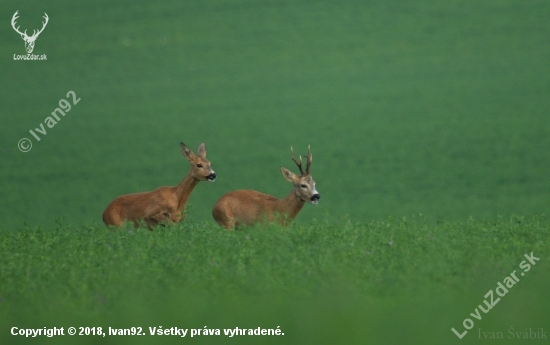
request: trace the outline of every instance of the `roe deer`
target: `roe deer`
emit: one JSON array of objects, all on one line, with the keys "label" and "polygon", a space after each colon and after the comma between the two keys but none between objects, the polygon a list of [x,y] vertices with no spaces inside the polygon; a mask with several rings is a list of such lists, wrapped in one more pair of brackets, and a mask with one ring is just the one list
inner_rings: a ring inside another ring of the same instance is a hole
[{"label": "roe deer", "polygon": [[125,220],[132,221],[135,227],[139,227],[139,223],[142,219],[150,230],[155,225],[182,221],[182,212],[185,218],[185,209],[186,203],[195,186],[201,181],[209,181],[214,182],[216,178],[216,173],[211,169],[211,164],[206,158],[206,148],[204,143],[199,144],[196,156],[185,144],[180,143],[182,153],[189,161],[191,165],[191,169],[187,175],[177,186],[171,187],[161,187],[153,191],[124,195],[118,197],[108,205],[103,214],[103,220],[106,225],[121,226]]},{"label": "roe deer", "polygon": [[302,156],[299,162],[295,159],[293,150],[291,146],[291,157],[300,170],[301,176],[296,175],[284,167],[279,167],[286,180],[294,184],[292,191],[283,199],[278,199],[272,196],[252,190],[239,190],[227,193],[218,200],[213,208],[212,214],[217,223],[229,230],[241,224],[250,225],[259,222],[266,221],[271,222],[276,221],[285,226],[296,217],[306,202],[310,202],[317,205],[320,195],[315,188],[315,183],[310,174],[310,167],[312,160],[311,150],[309,146],[305,173],[302,168]]}]

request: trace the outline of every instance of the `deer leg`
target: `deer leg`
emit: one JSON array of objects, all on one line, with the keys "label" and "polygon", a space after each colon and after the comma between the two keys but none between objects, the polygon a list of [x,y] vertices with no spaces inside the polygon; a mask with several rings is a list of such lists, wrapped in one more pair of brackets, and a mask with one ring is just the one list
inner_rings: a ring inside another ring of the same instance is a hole
[{"label": "deer leg", "polygon": [[235,225],[236,225],[235,218],[231,211],[226,207],[221,206],[217,205],[218,206],[213,209],[213,217],[219,225],[224,227],[228,230],[230,230],[234,229]]},{"label": "deer leg", "polygon": [[111,204],[107,208],[104,212],[103,215],[103,222],[108,226],[113,226],[118,227],[122,226],[124,220],[120,215],[115,208],[115,206]]},{"label": "deer leg", "polygon": [[155,225],[164,225],[172,223],[175,223],[181,220],[181,215],[180,213],[176,211],[171,213],[167,211],[162,211],[154,215],[152,215],[146,218],[145,219],[148,224]]}]

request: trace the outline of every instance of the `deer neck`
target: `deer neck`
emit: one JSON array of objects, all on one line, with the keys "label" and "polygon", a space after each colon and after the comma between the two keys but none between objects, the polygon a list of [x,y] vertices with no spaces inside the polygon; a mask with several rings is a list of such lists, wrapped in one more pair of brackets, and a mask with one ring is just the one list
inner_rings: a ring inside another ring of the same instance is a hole
[{"label": "deer neck", "polygon": [[304,201],[298,197],[293,189],[287,196],[283,199],[278,200],[277,205],[277,211],[282,214],[288,215],[288,220],[293,220],[297,215],[305,204],[305,201]]},{"label": "deer neck", "polygon": [[196,179],[189,174],[175,187],[175,191],[177,195],[178,201],[178,211],[184,208],[193,190],[200,181]]}]

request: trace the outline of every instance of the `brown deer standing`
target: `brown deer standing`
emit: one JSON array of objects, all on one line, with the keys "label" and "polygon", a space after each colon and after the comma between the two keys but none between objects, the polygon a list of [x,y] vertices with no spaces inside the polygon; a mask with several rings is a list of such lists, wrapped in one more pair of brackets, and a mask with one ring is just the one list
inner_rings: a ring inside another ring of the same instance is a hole
[{"label": "brown deer standing", "polygon": [[206,150],[204,142],[200,144],[197,151],[197,155],[194,155],[192,151],[182,143],[180,143],[182,153],[189,161],[191,165],[190,171],[179,185],[172,187],[161,187],[153,191],[124,195],[118,197],[108,205],[103,214],[103,222],[108,226],[121,226],[125,220],[132,221],[135,227],[139,227],[139,223],[142,219],[150,230],[155,225],[182,221],[182,212],[185,218],[185,207],[188,199],[193,190],[200,181],[209,181],[214,182],[217,174],[211,169],[211,164],[206,158]]},{"label": "brown deer standing", "polygon": [[315,188],[315,183],[310,174],[310,168],[312,160],[311,152],[309,146],[305,173],[302,168],[302,156],[299,162],[295,159],[292,147],[291,148],[291,157],[300,170],[301,176],[296,175],[284,167],[279,167],[286,180],[294,184],[292,191],[283,199],[278,199],[272,196],[252,190],[239,190],[227,193],[218,200],[214,206],[212,213],[216,222],[227,229],[231,229],[241,224],[249,225],[260,222],[265,221],[271,222],[276,221],[285,226],[295,218],[307,201],[317,205],[320,195]]}]

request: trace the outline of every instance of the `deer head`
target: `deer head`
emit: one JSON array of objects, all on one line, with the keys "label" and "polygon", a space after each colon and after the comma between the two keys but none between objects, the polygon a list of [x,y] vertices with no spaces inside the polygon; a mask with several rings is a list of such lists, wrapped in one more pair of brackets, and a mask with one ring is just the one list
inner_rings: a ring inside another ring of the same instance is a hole
[{"label": "deer head", "polygon": [[43,26],[39,31],[33,30],[33,34],[29,37],[26,33],[26,29],[24,32],[19,31],[19,25],[16,29],[16,20],[20,17],[16,16],[18,15],[18,11],[16,11],[13,17],[11,22],[12,26],[16,32],[20,34],[22,38],[25,42],[25,46],[27,53],[31,54],[34,48],[35,42],[35,41],[40,33],[43,31],[47,24],[49,19],[46,13],[45,14],[43,18],[45,19],[45,22],[43,22]]},{"label": "deer head", "polygon": [[206,148],[204,143],[199,144],[196,156],[185,144],[180,142],[181,151],[184,157],[188,159],[191,165],[191,169],[190,173],[193,178],[200,181],[206,181],[214,182],[216,178],[216,173],[211,169],[211,164],[206,158]]},{"label": "deer head", "polygon": [[295,174],[283,167],[280,168],[283,175],[288,181],[294,184],[294,192],[297,197],[304,201],[309,201],[314,204],[318,204],[318,200],[320,199],[320,195],[315,188],[315,183],[310,174],[310,168],[312,161],[312,155],[309,145],[305,173],[302,167],[302,157],[299,155],[299,162],[294,155],[293,149],[291,146],[291,158],[300,170],[301,176]]}]

